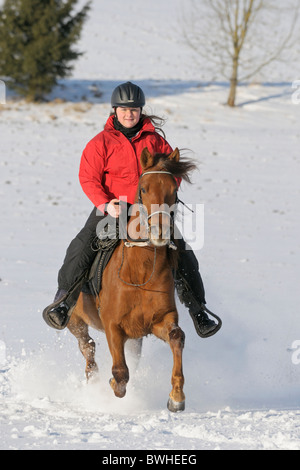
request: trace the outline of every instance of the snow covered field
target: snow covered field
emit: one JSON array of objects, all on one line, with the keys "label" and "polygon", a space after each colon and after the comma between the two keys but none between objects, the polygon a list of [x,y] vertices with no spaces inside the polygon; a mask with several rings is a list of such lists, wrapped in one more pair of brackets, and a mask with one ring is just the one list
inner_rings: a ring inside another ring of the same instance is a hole
[{"label": "snow covered field", "polygon": [[[209,86],[202,83],[190,53],[175,35],[179,1],[132,1],[111,0],[103,5],[95,1],[79,47],[87,52],[76,64],[73,76],[54,91],[48,104],[32,105],[25,102],[8,100],[0,109],[1,196],[0,293],[0,449],[202,450],[206,449],[300,449],[300,396],[299,241],[300,104],[292,104],[292,81],[300,78],[296,66],[271,77],[268,83],[240,86],[236,110],[226,108],[227,85],[220,81]],[[180,323],[186,334],[184,361],[186,408],[184,413],[173,415],[166,410],[172,363],[169,347],[155,338],[146,338],[139,369],[132,373],[126,397],[122,400],[115,398],[109,386],[111,363],[104,335],[93,331],[101,377],[87,386],[84,379],[84,363],[75,340],[67,331],[57,332],[47,327],[41,317],[42,310],[54,297],[58,270],[69,242],[85,221],[92,207],[79,186],[77,174],[82,151],[88,141],[102,129],[110,110],[109,100],[112,88],[129,79],[139,84],[148,98],[146,110],[168,118],[164,130],[171,145],[191,149],[191,154],[199,163],[199,171],[193,175],[193,185],[183,184],[180,196],[186,203],[204,203],[205,213],[205,236],[203,249],[197,252],[206,289],[208,306],[223,318],[223,328],[216,336],[202,341],[196,334],[187,312],[179,305]]]}]

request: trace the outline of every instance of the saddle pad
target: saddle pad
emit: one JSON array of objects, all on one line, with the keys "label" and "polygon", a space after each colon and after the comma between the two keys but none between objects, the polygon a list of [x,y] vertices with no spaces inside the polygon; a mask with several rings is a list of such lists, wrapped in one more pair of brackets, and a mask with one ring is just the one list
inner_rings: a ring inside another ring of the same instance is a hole
[{"label": "saddle pad", "polygon": [[101,289],[102,285],[102,278],[104,270],[108,263],[119,241],[117,238],[116,242],[104,250],[99,248],[99,250],[89,272],[88,276],[88,280],[83,284],[82,288],[82,292],[96,296],[98,295]]}]

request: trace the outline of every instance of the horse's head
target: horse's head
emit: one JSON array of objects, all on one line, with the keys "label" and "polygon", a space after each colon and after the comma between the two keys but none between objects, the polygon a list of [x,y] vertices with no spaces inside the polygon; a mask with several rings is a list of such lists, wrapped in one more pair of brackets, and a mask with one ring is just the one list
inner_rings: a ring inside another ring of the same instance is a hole
[{"label": "horse's head", "polygon": [[153,245],[157,247],[168,245],[175,249],[175,244],[171,242],[171,238],[174,222],[174,218],[177,202],[179,201],[177,195],[178,187],[181,179],[190,182],[189,175],[190,171],[196,170],[196,165],[190,160],[180,158],[180,154],[177,148],[170,154],[163,154],[159,153],[151,154],[146,147],[142,152],[140,160],[142,171],[139,181],[135,204],[130,209],[130,219],[127,229],[127,237],[132,245],[133,242],[139,244],[142,242]]},{"label": "horse's head", "polygon": [[140,216],[140,223],[143,225],[150,243],[157,247],[164,246],[170,243],[173,226],[174,213],[177,200],[178,183],[171,170],[166,170],[164,164],[167,160],[174,163],[179,162],[180,155],[177,147],[170,155],[160,154],[152,155],[146,147],[142,152],[140,160],[143,172],[140,178],[138,190],[138,200]]}]

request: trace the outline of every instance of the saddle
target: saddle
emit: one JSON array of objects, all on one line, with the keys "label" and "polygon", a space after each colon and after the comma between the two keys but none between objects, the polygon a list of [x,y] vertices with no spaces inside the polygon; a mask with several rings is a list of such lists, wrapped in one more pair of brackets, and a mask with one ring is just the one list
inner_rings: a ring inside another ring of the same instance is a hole
[{"label": "saddle", "polygon": [[93,263],[86,277],[86,279],[82,286],[82,292],[93,295],[94,296],[98,296],[102,286],[102,279],[104,270],[108,263],[116,247],[120,241],[118,228],[117,226],[117,230],[111,228],[108,224],[103,231],[93,240],[92,244],[92,248],[97,254]]}]

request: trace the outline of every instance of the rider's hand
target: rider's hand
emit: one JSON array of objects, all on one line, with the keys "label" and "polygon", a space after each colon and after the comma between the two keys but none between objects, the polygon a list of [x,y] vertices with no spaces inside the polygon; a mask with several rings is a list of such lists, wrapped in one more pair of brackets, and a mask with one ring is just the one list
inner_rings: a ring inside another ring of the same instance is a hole
[{"label": "rider's hand", "polygon": [[106,209],[107,213],[111,216],[115,218],[118,218],[121,212],[121,208],[120,201],[117,199],[113,199],[107,204]]}]

